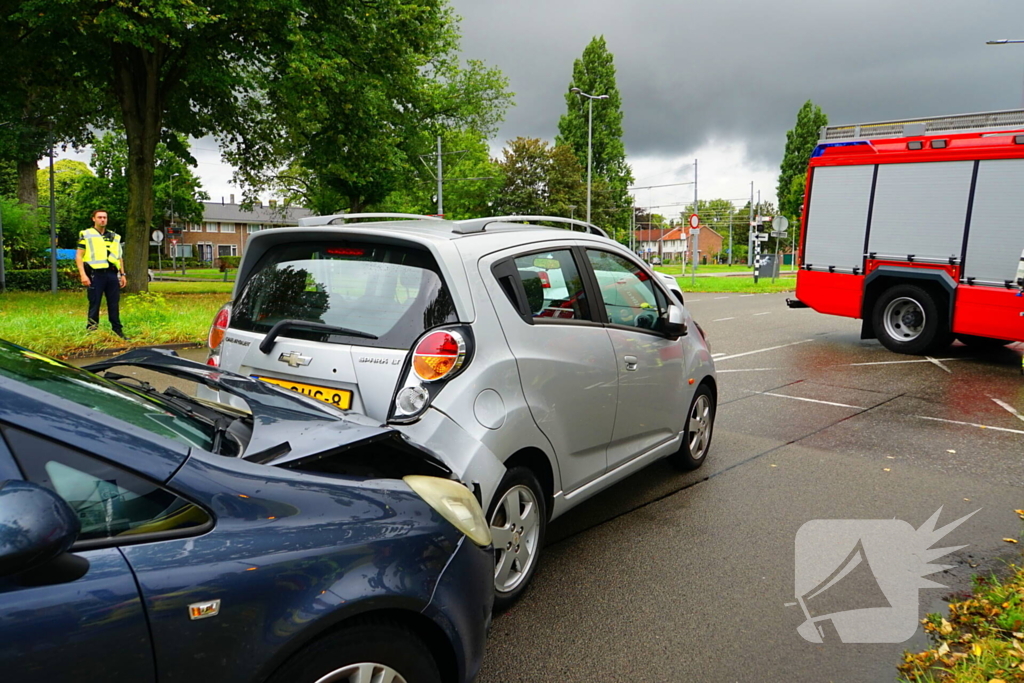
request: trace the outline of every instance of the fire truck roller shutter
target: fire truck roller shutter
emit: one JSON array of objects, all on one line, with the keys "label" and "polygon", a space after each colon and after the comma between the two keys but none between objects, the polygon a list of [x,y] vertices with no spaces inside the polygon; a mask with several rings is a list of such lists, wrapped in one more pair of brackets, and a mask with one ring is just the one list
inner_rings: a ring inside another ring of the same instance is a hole
[{"label": "fire truck roller shutter", "polygon": [[810,204],[808,212],[804,263],[809,264],[816,270],[827,270],[830,266],[849,272],[862,266],[864,242],[874,169],[872,164],[858,166],[822,167],[815,168],[812,179]]},{"label": "fire truck roller shutter", "polygon": [[905,259],[909,254],[920,260],[928,259],[947,261],[953,256],[958,260],[961,256],[970,189],[974,166],[974,161],[952,162],[922,162],[880,165],[876,185],[868,252],[874,252],[879,259],[894,258]]},{"label": "fire truck roller shutter", "polygon": [[963,276],[976,279],[978,284],[990,284],[1002,286],[1005,281],[1015,281],[1018,266],[1024,246],[1024,159],[982,160],[979,167]]}]

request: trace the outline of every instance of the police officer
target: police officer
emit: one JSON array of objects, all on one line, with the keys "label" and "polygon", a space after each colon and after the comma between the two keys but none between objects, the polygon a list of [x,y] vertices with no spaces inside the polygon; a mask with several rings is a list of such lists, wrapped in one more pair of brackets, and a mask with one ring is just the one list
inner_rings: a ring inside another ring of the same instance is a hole
[{"label": "police officer", "polygon": [[119,315],[120,289],[127,285],[123,265],[123,252],[121,238],[116,232],[106,230],[108,215],[105,210],[96,210],[92,212],[93,227],[80,232],[76,255],[76,261],[82,285],[87,287],[88,303],[87,330],[94,331],[98,329],[99,309],[102,297],[106,295],[108,316],[114,334],[125,339]]}]

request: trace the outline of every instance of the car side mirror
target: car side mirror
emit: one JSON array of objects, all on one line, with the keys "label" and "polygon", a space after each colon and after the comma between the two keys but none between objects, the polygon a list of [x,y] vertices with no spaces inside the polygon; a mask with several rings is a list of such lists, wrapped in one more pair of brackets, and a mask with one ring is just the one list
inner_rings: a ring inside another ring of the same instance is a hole
[{"label": "car side mirror", "polygon": [[31,482],[14,480],[0,482],[0,577],[9,576],[41,567],[67,552],[78,537],[81,528],[79,519],[69,505],[53,491]]},{"label": "car side mirror", "polygon": [[684,319],[684,312],[682,307],[670,303],[665,314],[663,331],[670,339],[677,339],[688,334],[688,329]]}]

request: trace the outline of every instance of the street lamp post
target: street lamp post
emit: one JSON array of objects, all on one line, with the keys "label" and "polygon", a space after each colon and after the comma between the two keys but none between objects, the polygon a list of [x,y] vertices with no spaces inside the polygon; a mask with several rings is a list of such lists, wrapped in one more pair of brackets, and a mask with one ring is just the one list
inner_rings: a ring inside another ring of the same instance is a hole
[{"label": "street lamp post", "polygon": [[[998,39],[994,40],[985,41],[987,45],[998,45],[1015,44],[1019,44],[1024,43],[1024,39]],[[1024,90],[1022,90],[1022,106],[1024,106]]]},{"label": "street lamp post", "polygon": [[588,116],[588,157],[587,172],[588,176],[587,183],[587,223],[591,223],[591,199],[592,177],[592,107],[594,99],[608,99],[608,95],[595,96],[584,92],[579,88],[570,88],[570,92],[588,98],[589,111]]}]

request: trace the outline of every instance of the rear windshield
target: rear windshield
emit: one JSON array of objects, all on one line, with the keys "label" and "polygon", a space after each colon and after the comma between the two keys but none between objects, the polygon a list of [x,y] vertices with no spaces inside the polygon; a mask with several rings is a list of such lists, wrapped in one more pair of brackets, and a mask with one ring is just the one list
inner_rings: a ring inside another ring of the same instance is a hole
[{"label": "rear windshield", "polygon": [[[231,327],[254,332],[266,332],[281,319],[314,322],[344,329],[340,331],[305,330],[296,325],[288,329],[283,336],[315,341],[401,349],[408,349],[425,330],[457,320],[454,303],[431,254],[424,250],[394,245],[348,242],[302,242],[272,247],[261,259],[234,305]],[[344,334],[345,329],[363,335]]]}]

